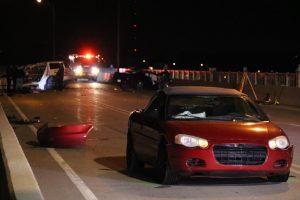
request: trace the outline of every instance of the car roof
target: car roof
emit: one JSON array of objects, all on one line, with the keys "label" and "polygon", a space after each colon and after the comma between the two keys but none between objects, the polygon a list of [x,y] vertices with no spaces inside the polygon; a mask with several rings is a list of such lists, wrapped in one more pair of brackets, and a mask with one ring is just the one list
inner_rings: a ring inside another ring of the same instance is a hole
[{"label": "car roof", "polygon": [[225,88],[215,87],[194,86],[175,86],[173,87],[168,87],[162,90],[165,94],[170,95],[219,95],[240,96],[245,95],[245,94],[234,89]]}]

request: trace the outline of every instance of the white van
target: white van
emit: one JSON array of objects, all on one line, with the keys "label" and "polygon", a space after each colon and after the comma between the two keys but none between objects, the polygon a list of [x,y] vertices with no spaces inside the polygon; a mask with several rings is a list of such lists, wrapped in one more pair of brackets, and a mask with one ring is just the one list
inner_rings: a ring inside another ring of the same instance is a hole
[{"label": "white van", "polygon": [[[25,77],[22,86],[24,88],[28,88],[40,90],[45,90],[54,89],[56,82],[57,78],[57,74],[61,68],[66,74],[65,66],[63,62],[61,61],[46,61],[48,62],[43,62],[24,66]],[[64,80],[68,79],[68,76],[64,76]]]}]

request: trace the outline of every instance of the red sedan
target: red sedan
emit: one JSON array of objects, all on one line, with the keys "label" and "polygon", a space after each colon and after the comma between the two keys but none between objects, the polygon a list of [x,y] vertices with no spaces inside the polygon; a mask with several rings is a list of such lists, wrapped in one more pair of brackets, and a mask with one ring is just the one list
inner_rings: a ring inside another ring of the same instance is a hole
[{"label": "red sedan", "polygon": [[284,131],[270,121],[264,112],[248,97],[244,94],[232,89],[205,87],[182,87],[168,87],[154,95],[145,109],[133,112],[129,119],[129,126],[127,140],[127,170],[131,175],[142,168],[146,164],[152,165],[155,169],[157,181],[164,184],[176,184],[180,177],[187,176],[232,177],[267,177],[270,182],[284,182],[288,180],[292,161],[293,149]]}]

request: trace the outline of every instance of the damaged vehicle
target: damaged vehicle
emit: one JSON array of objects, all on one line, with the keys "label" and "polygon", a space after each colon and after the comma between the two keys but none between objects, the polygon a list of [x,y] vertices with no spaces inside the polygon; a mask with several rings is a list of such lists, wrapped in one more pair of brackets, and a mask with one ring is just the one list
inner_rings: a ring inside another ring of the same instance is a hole
[{"label": "damaged vehicle", "polygon": [[30,65],[23,66],[23,69],[25,73],[25,75],[22,86],[20,86],[24,89],[39,90],[50,90],[56,88],[54,87],[58,84],[57,82],[59,81],[59,77],[58,77],[60,73],[63,73],[64,79],[64,81],[68,81],[65,79],[69,76],[65,76],[66,71],[64,63],[61,61],[51,61],[47,62],[43,62]]},{"label": "damaged vehicle", "polygon": [[128,173],[132,174],[143,168],[146,163],[153,166],[156,172],[156,177],[159,182],[165,184],[175,184],[183,177],[196,177],[200,176],[211,177],[264,177],[273,182],[286,182],[289,177],[293,154],[293,147],[284,131],[268,119],[267,115],[246,95],[233,89],[216,88],[210,87],[183,86],[166,88],[154,95],[145,109],[135,111],[130,115],[127,139],[127,147],[126,156]]},{"label": "damaged vehicle", "polygon": [[159,88],[158,87],[158,79],[156,74],[146,71],[141,71],[128,70],[123,72],[119,70],[119,72],[114,73],[114,81],[120,88],[124,90],[131,89],[147,89],[151,90]]}]

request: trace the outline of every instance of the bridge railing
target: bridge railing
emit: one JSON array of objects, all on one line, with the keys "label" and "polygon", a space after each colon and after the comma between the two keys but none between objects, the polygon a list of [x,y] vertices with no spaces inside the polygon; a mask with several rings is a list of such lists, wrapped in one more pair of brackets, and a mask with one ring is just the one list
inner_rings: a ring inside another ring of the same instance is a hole
[{"label": "bridge railing", "polygon": [[[225,72],[213,71],[215,72],[208,71],[186,70],[168,70],[172,79],[177,80],[193,81],[210,82],[215,82],[233,84],[239,84],[243,76],[243,72]],[[292,73],[278,73],[256,72],[247,72],[249,78],[254,85],[275,86],[298,87],[300,87],[300,72]],[[158,74],[164,71],[160,69],[155,69],[151,71]]]}]

